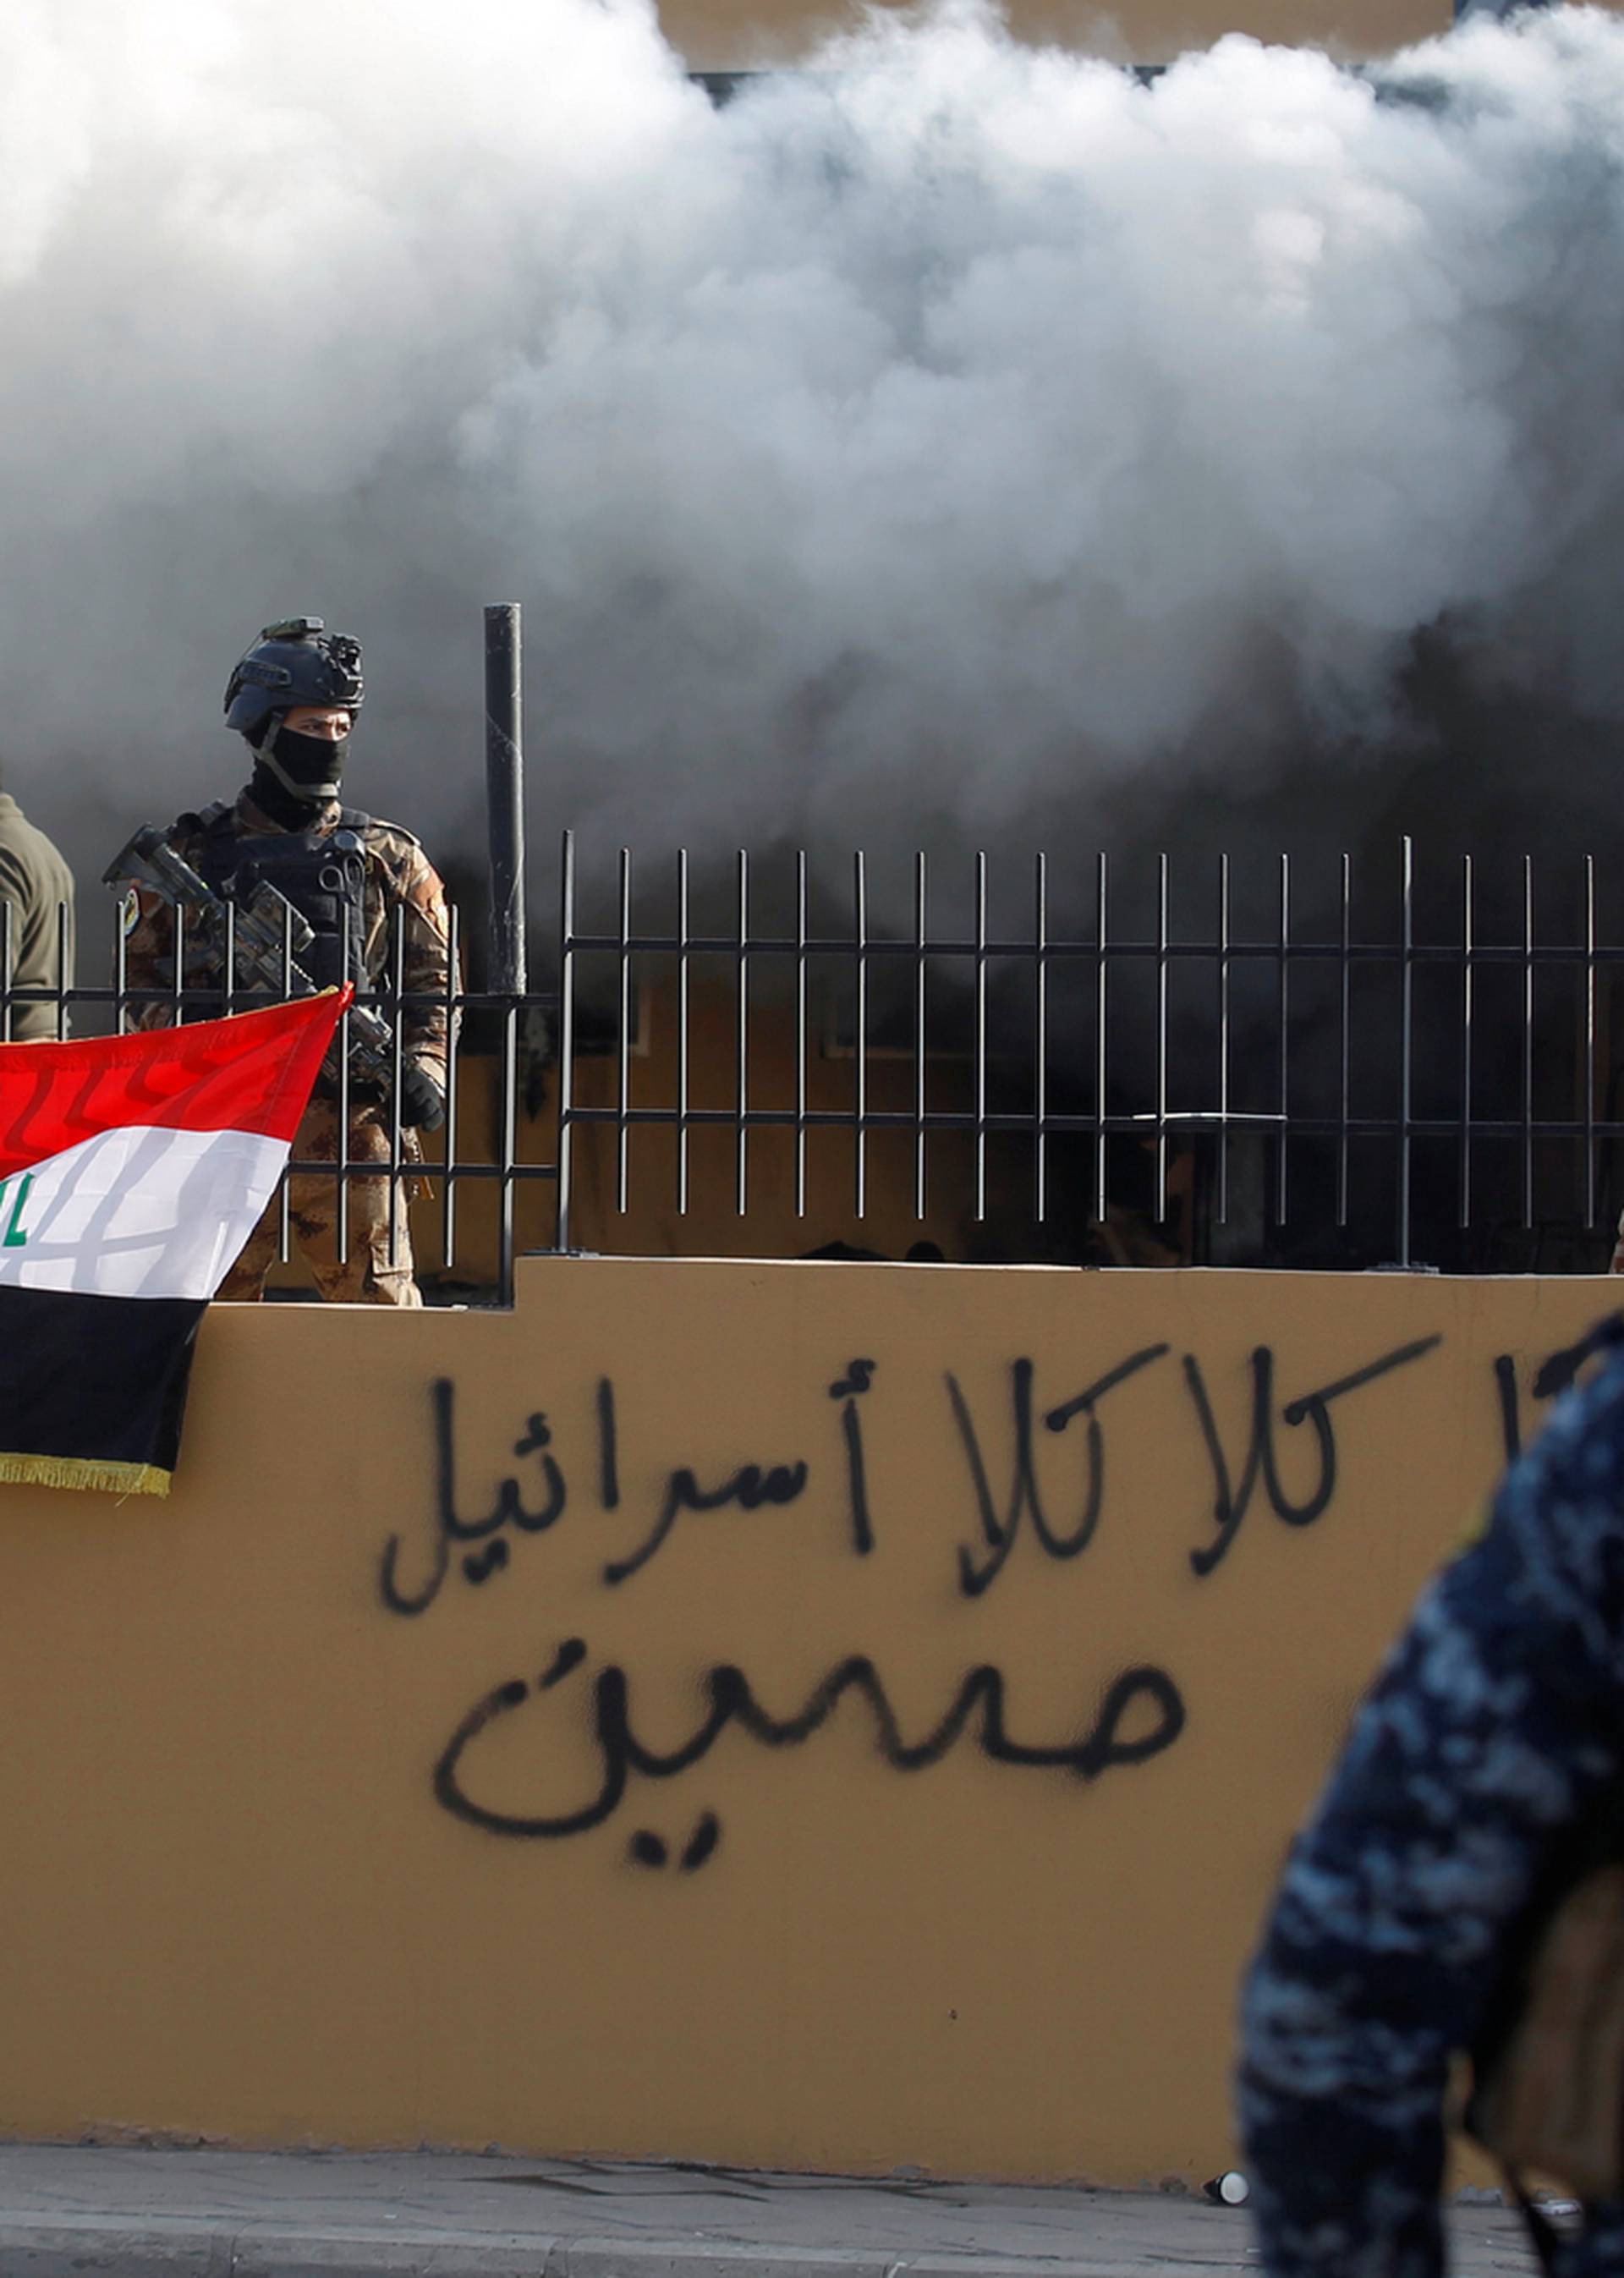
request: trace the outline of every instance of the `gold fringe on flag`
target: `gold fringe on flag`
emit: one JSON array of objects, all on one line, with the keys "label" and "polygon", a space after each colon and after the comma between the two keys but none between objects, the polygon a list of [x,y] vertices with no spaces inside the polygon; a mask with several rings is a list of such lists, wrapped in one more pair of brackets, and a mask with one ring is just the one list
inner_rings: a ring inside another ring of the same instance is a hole
[{"label": "gold fringe on flag", "polygon": [[132,1494],[167,1496],[171,1490],[172,1473],[160,1467],[133,1462],[0,1452],[0,1483],[26,1483],[57,1488],[95,1491],[122,1496]]}]

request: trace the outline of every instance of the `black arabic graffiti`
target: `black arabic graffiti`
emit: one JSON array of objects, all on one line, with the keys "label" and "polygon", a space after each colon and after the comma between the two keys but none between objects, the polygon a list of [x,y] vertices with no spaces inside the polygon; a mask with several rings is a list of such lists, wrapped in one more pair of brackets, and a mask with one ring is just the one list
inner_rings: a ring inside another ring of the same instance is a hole
[{"label": "black arabic graffiti", "polygon": [[703,1513],[735,1505],[743,1511],[753,1511],[766,1505],[788,1505],[804,1493],[810,1472],[806,1462],[799,1461],[765,1468],[756,1464],[745,1464],[713,1489],[701,1487],[692,1469],[682,1467],[670,1473],[660,1513],[650,1533],[634,1552],[623,1559],[606,1563],[601,1571],[604,1581],[612,1586],[621,1584],[644,1566],[663,1545],[678,1519],[684,1512]]},{"label": "black arabic graffiti", "polygon": [[[749,1512],[767,1505],[785,1506],[799,1499],[807,1486],[812,1469],[805,1459],[768,1466],[746,1463],[714,1488],[701,1487],[691,1467],[675,1468],[668,1475],[660,1510],[650,1533],[630,1556],[604,1564],[603,1579],[611,1586],[620,1585],[645,1566],[663,1547],[681,1515],[716,1510],[732,1505]],[[871,1357],[850,1360],[844,1376],[828,1387],[829,1399],[842,1403],[842,1430],[846,1458],[846,1480],[854,1553],[863,1556],[873,1551],[874,1537],[867,1491],[865,1449],[857,1401],[870,1390],[877,1365]],[[613,1388],[608,1388],[613,1415]]]},{"label": "black arabic graffiti", "polygon": [[[1063,1433],[1078,1417],[1086,1418],[1084,1493],[1079,1517],[1068,1530],[1053,1525],[1044,1502],[1035,1456],[1033,1362],[1023,1357],[1010,1370],[1014,1449],[1012,1482],[1003,1517],[998,1513],[975,1420],[957,1379],[949,1372],[944,1381],[970,1475],[983,1539],[990,1548],[983,1559],[962,1545],[958,1554],[960,1589],[968,1597],[980,1596],[997,1578],[1014,1548],[1023,1517],[1029,1515],[1041,1549],[1057,1561],[1077,1557],[1094,1540],[1102,1509],[1106,1472],[1104,1429],[1096,1410],[1104,1396],[1169,1354],[1169,1345],[1158,1342],[1132,1353],[1068,1401],[1047,1410],[1042,1419],[1049,1433]],[[1425,1355],[1443,1341],[1435,1334],[1401,1346],[1341,1378],[1288,1402],[1277,1413],[1290,1428],[1310,1423],[1319,1460],[1318,1483],[1304,1502],[1293,1502],[1281,1481],[1276,1447],[1275,1355],[1263,1346],[1249,1357],[1253,1380],[1249,1446],[1238,1475],[1231,1470],[1200,1361],[1193,1353],[1182,1356],[1182,1371],[1214,1476],[1216,1540],[1189,1554],[1194,1571],[1205,1578],[1223,1561],[1262,1481],[1275,1516],[1293,1526],[1308,1526],[1323,1516],[1335,1496],[1338,1453],[1330,1411],[1332,1403]]]},{"label": "black arabic graffiti", "polygon": [[[1274,1352],[1262,1346],[1252,1353],[1249,1441],[1238,1469],[1226,1453],[1201,1361],[1192,1352],[1181,1356],[1182,1373],[1214,1479],[1216,1538],[1189,1554],[1196,1574],[1210,1576],[1226,1556],[1261,1485],[1272,1512],[1285,1524],[1305,1528],[1324,1515],[1337,1491],[1338,1455],[1331,1404],[1432,1351],[1443,1340],[1434,1335],[1413,1341],[1277,1409]],[[949,1406],[967,1470],[985,1552],[961,1544],[957,1555],[959,1588],[972,1599],[985,1594],[1003,1570],[1027,1517],[1041,1552],[1058,1561],[1075,1559],[1095,1540],[1107,1487],[1106,1431],[1098,1410],[1109,1395],[1170,1355],[1170,1345],[1160,1342],[1131,1352],[1071,1397],[1041,1411],[1046,1432],[1062,1436],[1081,1418],[1082,1481],[1074,1518],[1056,1524],[1038,1474],[1033,1361],[1025,1356],[1010,1364],[1009,1397],[1013,1432],[1011,1484],[1001,1511],[991,1484],[984,1436],[956,1374],[944,1376]],[[466,1581],[480,1586],[510,1563],[509,1528],[533,1535],[549,1531],[564,1514],[568,1494],[545,1413],[532,1413],[512,1453],[538,1459],[540,1501],[528,1505],[517,1475],[499,1479],[491,1510],[475,1519],[460,1516],[456,1497],[455,1390],[442,1378],[431,1387],[435,1450],[434,1533],[428,1571],[415,1588],[401,1579],[402,1537],[393,1533],[385,1545],[378,1579],[383,1602],[395,1614],[420,1615],[435,1601],[457,1556]],[[683,1515],[789,1507],[804,1497],[813,1473],[808,1459],[739,1463],[711,1484],[690,1464],[676,1464],[664,1476],[652,1522],[630,1550],[602,1565],[603,1582],[618,1586],[644,1569],[664,1548]],[[871,1392],[878,1364],[859,1357],[827,1389],[839,1411],[850,1548],[859,1557],[872,1554],[876,1542],[860,1402]],[[595,1392],[599,1500],[606,1513],[621,1507],[617,1395],[606,1376]],[[1307,1422],[1318,1456],[1318,1480],[1304,1500],[1294,1501],[1281,1481],[1277,1441],[1279,1425],[1293,1430]],[[1508,1454],[1519,1439],[1516,1380],[1509,1356],[1494,1364]]]},{"label": "black arabic graffiti", "polygon": [[462,1519],[456,1509],[455,1469],[454,1386],[449,1379],[435,1380],[431,1393],[435,1433],[436,1525],[429,1576],[416,1591],[403,1587],[399,1578],[401,1537],[392,1533],[382,1556],[379,1585],[385,1605],[398,1614],[418,1616],[434,1601],[446,1579],[456,1543],[485,1543],[484,1549],[465,1553],[461,1566],[467,1580],[478,1584],[507,1563],[507,1546],[499,1531],[510,1524],[530,1534],[547,1531],[562,1517],[568,1500],[565,1478],[549,1449],[552,1435],[544,1413],[533,1413],[512,1450],[517,1458],[538,1454],[545,1498],[538,1510],[526,1507],[516,1477],[500,1480],[492,1511],[478,1519]]},{"label": "black arabic graffiti", "polygon": [[[1554,1349],[1530,1369],[1530,1395],[1535,1403],[1546,1403],[1572,1387],[1588,1361],[1620,1342],[1624,1334],[1618,1326],[1624,1316],[1611,1314],[1575,1342]],[[1518,1459],[1525,1444],[1517,1360],[1512,1353],[1501,1353],[1492,1362],[1506,1464]]]},{"label": "black arabic graffiti", "polygon": [[[460,1723],[433,1770],[433,1794],[445,1810],[472,1825],[507,1838],[559,1840],[600,1827],[621,1807],[632,1773],[652,1780],[673,1779],[703,1761],[729,1725],[772,1749],[802,1745],[821,1729],[848,1691],[865,1698],[873,1716],[876,1746],[885,1762],[900,1772],[919,1771],[941,1762],[977,1717],[976,1743],[988,1760],[1002,1765],[1064,1770],[1087,1782],[1113,1768],[1144,1763],[1170,1747],[1186,1725],[1186,1705],[1170,1675],[1146,1664],[1122,1670],[1107,1686],[1088,1731],[1079,1739],[1030,1744],[1010,1737],[1005,1720],[1005,1680],[1001,1670],[985,1663],[968,1671],[939,1724],[918,1742],[904,1739],[879,1671],[866,1655],[848,1656],[828,1672],[799,1710],[781,1719],[762,1707],[745,1672],[732,1663],[712,1666],[702,1681],[708,1708],[694,1732],[673,1750],[655,1750],[638,1739],[632,1724],[629,1678],[620,1665],[606,1665],[592,1682],[593,1731],[603,1770],[595,1794],[572,1811],[530,1816],[498,1811],[476,1800],[462,1782],[467,1753],[490,1727],[553,1688],[586,1659],[585,1644],[576,1638],[565,1642],[538,1680],[510,1679],[491,1690]],[[713,1814],[693,1839],[708,1857],[721,1837]],[[1154,1722],[1135,1737],[1124,1730],[1141,1708],[1154,1711]],[[646,1845],[639,1863],[663,1863]]]},{"label": "black arabic graffiti", "polygon": [[[691,1873],[707,1862],[718,1847],[721,1838],[721,1824],[714,1813],[707,1810],[700,1817],[691,1835],[678,1857],[680,1870]],[[628,1856],[632,1863],[650,1869],[663,1869],[669,1861],[669,1847],[663,1838],[651,1830],[639,1830],[629,1839]]]},{"label": "black arabic graffiti", "polygon": [[1105,1472],[1104,1435],[1094,1410],[1105,1395],[1167,1354],[1170,1347],[1161,1342],[1132,1354],[1070,1400],[1048,1410],[1044,1421],[1050,1433],[1062,1433],[1079,1415],[1086,1417],[1086,1484],[1080,1517],[1070,1532],[1061,1533],[1049,1525],[1036,1476],[1033,1443],[1033,1363],[1025,1357],[1013,1363],[1010,1373],[1015,1434],[1014,1475],[1006,1517],[998,1518],[974,1421],[957,1378],[948,1372],[945,1382],[972,1479],[983,1535],[992,1552],[980,1565],[967,1548],[958,1549],[960,1588],[967,1596],[980,1596],[996,1578],[1012,1549],[1023,1515],[1029,1512],[1040,1543],[1048,1555],[1063,1561],[1079,1556],[1094,1538],[1102,1505]]},{"label": "black arabic graffiti", "polygon": [[[517,1476],[499,1479],[491,1510],[477,1519],[463,1518],[457,1508],[456,1395],[454,1381],[441,1377],[430,1387],[434,1445],[434,1533],[427,1573],[415,1588],[401,1579],[402,1537],[392,1533],[382,1553],[378,1585],[384,1603],[392,1612],[416,1617],[432,1604],[448,1577],[458,1544],[471,1545],[460,1560],[464,1579],[477,1586],[508,1565],[511,1553],[505,1527],[536,1534],[550,1529],[564,1513],[568,1494],[563,1472],[550,1450],[553,1434],[545,1415],[537,1411],[512,1449],[515,1457],[539,1456],[545,1497],[538,1510],[528,1507]],[[743,1463],[713,1486],[704,1485],[693,1465],[676,1465],[667,1474],[650,1531],[629,1554],[604,1563],[601,1579],[612,1586],[623,1583],[647,1565],[667,1542],[681,1516],[735,1507],[745,1512],[794,1503],[804,1494],[811,1476],[810,1463],[799,1459],[775,1464]],[[872,1387],[877,1364],[871,1358],[856,1358],[827,1392],[839,1403],[852,1548],[865,1556],[875,1546],[861,1418],[856,1403]],[[599,1379],[595,1395],[599,1501],[606,1513],[621,1507],[617,1394],[612,1379]]]},{"label": "black arabic graffiti", "polygon": [[847,1458],[847,1488],[852,1524],[852,1548],[858,1556],[869,1556],[875,1544],[867,1491],[865,1457],[861,1419],[856,1401],[870,1390],[877,1365],[872,1358],[851,1359],[843,1378],[828,1387],[828,1398],[842,1403],[842,1427]]},{"label": "black arabic graffiti", "polygon": [[1334,1401],[1421,1358],[1443,1342],[1437,1334],[1399,1347],[1359,1369],[1285,1403],[1278,1414],[1289,1428],[1312,1424],[1319,1465],[1318,1483],[1303,1502],[1293,1502],[1281,1484],[1275,1445],[1274,1353],[1268,1347],[1257,1347],[1251,1357],[1253,1381],[1249,1449],[1238,1477],[1231,1473],[1198,1359],[1186,1354],[1183,1367],[1217,1487],[1213,1513],[1218,1533],[1211,1544],[1190,1552],[1190,1563],[1197,1576],[1208,1577],[1225,1557],[1246,1516],[1261,1477],[1274,1516],[1287,1525],[1303,1528],[1321,1518],[1331,1502],[1338,1481],[1338,1450],[1330,1410]]}]

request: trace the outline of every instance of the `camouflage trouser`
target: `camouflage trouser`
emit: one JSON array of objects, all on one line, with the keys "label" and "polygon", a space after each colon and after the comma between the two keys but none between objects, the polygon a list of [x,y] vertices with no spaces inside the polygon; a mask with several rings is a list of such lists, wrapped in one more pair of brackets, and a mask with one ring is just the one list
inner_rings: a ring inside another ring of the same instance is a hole
[{"label": "camouflage trouser", "polygon": [[[323,1299],[411,1307],[423,1304],[414,1274],[408,1218],[408,1181],[396,1181],[396,1245],[391,1253],[391,1182],[386,1173],[352,1173],[347,1182],[347,1256],[340,1264],[338,1254],[338,1183],[334,1174],[295,1173],[289,1182],[289,1227],[294,1242],[310,1265]],[[262,1297],[267,1273],[279,1254],[280,1199],[272,1200],[217,1294],[223,1299],[251,1300]],[[335,1103],[317,1097],[310,1104],[293,1145],[293,1159],[337,1163],[340,1135]],[[365,1111],[350,1120],[347,1157],[350,1161],[387,1164],[390,1151],[389,1132],[378,1113]]]}]

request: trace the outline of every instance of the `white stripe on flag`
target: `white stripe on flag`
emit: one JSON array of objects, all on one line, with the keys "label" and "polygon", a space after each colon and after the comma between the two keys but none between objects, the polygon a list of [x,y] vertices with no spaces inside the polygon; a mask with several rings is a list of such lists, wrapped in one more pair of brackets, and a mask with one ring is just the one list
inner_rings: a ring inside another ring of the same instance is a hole
[{"label": "white stripe on flag", "polygon": [[97,1135],[0,1182],[0,1281],[48,1289],[136,1297],[209,1298],[242,1248],[272,1193],[289,1153],[288,1143],[253,1133],[128,1125]]}]

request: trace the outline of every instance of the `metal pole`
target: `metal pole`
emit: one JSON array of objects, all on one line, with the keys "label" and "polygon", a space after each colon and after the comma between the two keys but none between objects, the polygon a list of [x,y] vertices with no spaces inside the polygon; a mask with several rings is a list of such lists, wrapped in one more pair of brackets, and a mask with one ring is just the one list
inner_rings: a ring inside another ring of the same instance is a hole
[{"label": "metal pole", "polygon": [[522,997],[526,991],[523,759],[522,753],[521,610],[517,602],[488,606],[484,608],[486,768],[491,885],[490,947],[492,993]]},{"label": "metal pole", "polygon": [[575,971],[576,948],[575,843],[572,830],[562,833],[560,868],[559,1089],[556,1248],[560,1253],[569,1250],[572,1232],[573,1112],[573,1070],[575,1052]]},{"label": "metal pole", "polygon": [[1412,1227],[1411,1212],[1414,993],[1414,841],[1407,835],[1401,839],[1402,944],[1400,964],[1400,1053],[1398,1130],[1398,1265],[1406,1271],[1411,1267]]}]

